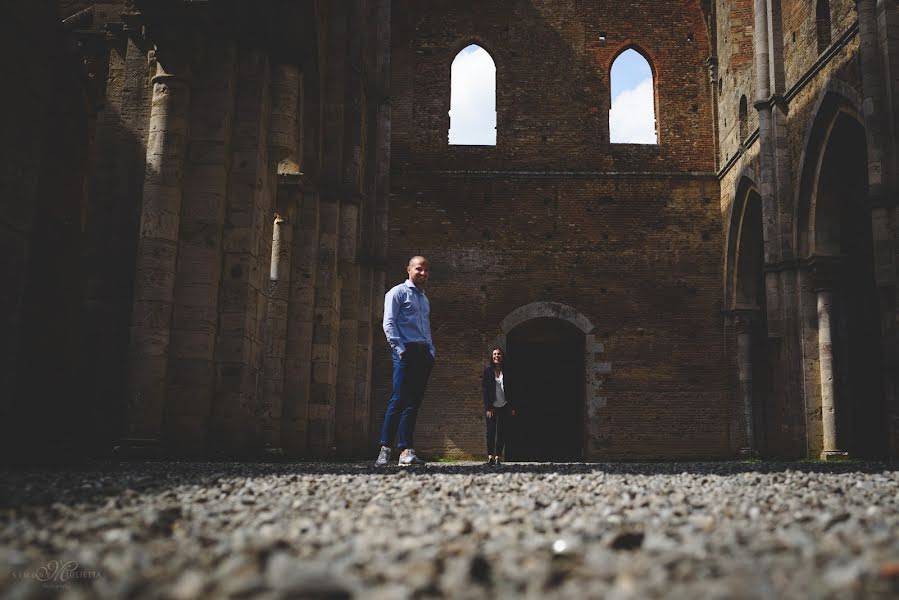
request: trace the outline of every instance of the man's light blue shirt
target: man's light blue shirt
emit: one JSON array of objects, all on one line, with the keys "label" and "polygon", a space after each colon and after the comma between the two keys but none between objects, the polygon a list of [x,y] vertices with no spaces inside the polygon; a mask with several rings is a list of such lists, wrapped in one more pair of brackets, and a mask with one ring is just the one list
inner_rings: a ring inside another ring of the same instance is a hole
[{"label": "man's light blue shirt", "polygon": [[407,280],[395,286],[386,293],[384,309],[383,328],[388,342],[392,348],[400,354],[404,354],[406,344],[413,343],[423,343],[428,345],[431,354],[435,357],[435,348],[432,341],[429,319],[430,311],[429,301],[423,290],[414,285],[411,280]]}]

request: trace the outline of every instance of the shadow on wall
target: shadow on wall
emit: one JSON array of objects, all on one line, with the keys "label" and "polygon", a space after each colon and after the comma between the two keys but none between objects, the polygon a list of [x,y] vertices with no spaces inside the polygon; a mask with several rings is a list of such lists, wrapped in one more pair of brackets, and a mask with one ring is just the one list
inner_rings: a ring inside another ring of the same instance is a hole
[{"label": "shadow on wall", "polygon": [[[10,407],[14,424],[10,441],[17,453],[3,458],[36,462],[70,460],[75,456],[107,455],[123,430],[128,337],[144,162],[143,142],[123,125],[121,115],[110,106],[97,108],[85,82],[80,57],[68,52],[65,43],[60,43],[54,61],[52,99],[42,142],[41,172],[23,300],[23,319],[17,366],[16,395]],[[94,163],[109,167],[104,170],[92,169]],[[125,53],[124,45],[114,51]]]}]

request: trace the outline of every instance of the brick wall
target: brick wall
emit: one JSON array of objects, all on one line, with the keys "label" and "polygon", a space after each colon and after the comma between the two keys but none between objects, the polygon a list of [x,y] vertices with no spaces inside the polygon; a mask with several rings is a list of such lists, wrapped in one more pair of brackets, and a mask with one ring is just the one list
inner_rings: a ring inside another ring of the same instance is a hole
[{"label": "brick wall", "polygon": [[[599,386],[604,404],[586,425],[597,444],[587,458],[718,455],[731,453],[734,409],[724,376],[726,362],[721,333],[721,227],[711,125],[712,105],[705,61],[710,53],[698,4],[633,2],[625,6],[578,2],[470,2],[394,3],[394,115],[389,287],[403,280],[405,263],[412,254],[423,253],[432,261],[432,327],[439,356],[419,421],[416,445],[420,452],[461,456],[485,453],[478,377],[503,319],[520,306],[539,301],[565,303],[588,319],[611,367]],[[498,144],[495,148],[448,146],[449,69],[456,52],[474,40],[491,53],[497,65]],[[609,67],[621,49],[637,44],[652,63],[656,75],[660,136],[658,147],[608,143]],[[373,423],[379,428],[389,391],[390,362],[386,342],[379,335],[374,350]]]}]

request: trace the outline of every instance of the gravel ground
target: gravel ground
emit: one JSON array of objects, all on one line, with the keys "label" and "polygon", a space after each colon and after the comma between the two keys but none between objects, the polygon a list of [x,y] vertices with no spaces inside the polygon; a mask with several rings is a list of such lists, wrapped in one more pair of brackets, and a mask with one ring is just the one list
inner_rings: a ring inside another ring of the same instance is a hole
[{"label": "gravel ground", "polygon": [[497,468],[464,463],[434,464],[415,469],[377,469],[369,464],[265,463],[98,463],[75,470],[0,470],[0,595],[12,598],[66,597],[77,598],[424,598],[550,597],[567,598],[899,598],[899,466],[894,464],[710,463],[618,464],[507,464]]}]

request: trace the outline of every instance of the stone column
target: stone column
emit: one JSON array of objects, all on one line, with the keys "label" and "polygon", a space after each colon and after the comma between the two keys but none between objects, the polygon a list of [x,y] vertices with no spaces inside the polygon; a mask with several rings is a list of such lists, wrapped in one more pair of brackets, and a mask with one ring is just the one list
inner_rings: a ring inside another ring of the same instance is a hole
[{"label": "stone column", "polygon": [[[286,192],[279,182],[274,191],[277,197],[270,241],[269,260],[262,338],[264,352],[259,410],[261,441],[265,453],[281,455],[280,439],[284,381],[284,365],[287,323],[287,303],[290,280],[291,243],[296,211],[295,195]],[[278,165],[285,161],[295,165],[298,160],[298,118],[300,85],[300,74],[297,65],[281,64],[272,68],[271,97],[271,118],[269,124],[269,162]]]},{"label": "stone column", "polygon": [[207,437],[215,386],[215,349],[219,326],[219,304],[223,235],[225,221],[237,77],[236,68],[236,50],[233,43],[208,40],[205,44],[205,63],[198,73],[194,84],[190,126],[191,137],[184,179],[184,189],[174,301],[166,415],[166,437],[180,450],[192,453],[204,452],[208,445]]},{"label": "stone column", "polygon": [[860,62],[863,96],[863,114],[866,130],[869,193],[877,205],[885,204],[879,199],[890,197],[895,188],[894,174],[889,156],[891,143],[890,133],[891,112],[885,101],[889,87],[884,82],[879,45],[888,43],[886,39],[881,39],[877,18],[876,0],[856,0],[856,8],[859,22]]},{"label": "stone column", "polygon": [[284,401],[284,381],[286,341],[288,321],[287,315],[291,268],[293,230],[296,216],[295,196],[279,185],[279,208],[274,221],[269,290],[269,307],[267,313],[266,331],[264,336],[265,350],[263,397],[261,407],[262,441],[266,452],[281,454],[281,423]]},{"label": "stone column", "polygon": [[[262,362],[259,316],[264,297],[260,289],[263,279],[268,273],[269,254],[260,257],[260,248],[270,243],[272,206],[269,191],[274,173],[269,161],[267,139],[269,130],[271,70],[267,55],[255,50],[242,50],[238,64],[238,81],[226,217],[223,239],[219,317],[219,331],[215,350],[216,372],[216,393],[213,414],[213,431],[220,447],[234,454],[246,453],[257,441],[258,386],[260,382]],[[268,242],[263,240],[268,230]]]},{"label": "stone column", "polygon": [[292,194],[298,205],[298,222],[292,245],[290,288],[287,310],[288,326],[286,338],[284,376],[284,401],[281,424],[282,432],[282,446],[288,455],[303,458],[308,452],[308,432],[309,404],[311,391],[312,347],[315,322],[315,293],[318,270],[320,220],[319,197],[317,189],[309,183],[304,183],[299,176],[283,178],[282,192]]},{"label": "stone column", "polygon": [[[780,259],[779,230],[777,219],[777,198],[774,145],[774,129],[771,100],[768,25],[768,0],[754,0],[754,57],[756,81],[756,100],[754,104],[759,116],[759,140],[760,148],[759,165],[759,191],[762,199],[764,254],[765,264],[777,263]],[[780,288],[778,272],[767,271],[765,280],[768,317],[769,335],[782,336],[782,325],[780,315]]]},{"label": "stone column", "polygon": [[[391,53],[392,43],[391,10],[392,0],[377,0],[376,10],[377,32],[377,48],[375,52],[375,76],[377,121],[375,147],[375,182],[372,202],[374,213],[372,220],[371,251],[373,265],[371,291],[371,335],[372,345],[369,358],[368,372],[371,379],[371,365],[376,348],[384,351],[387,347],[382,328],[384,297],[387,285],[387,258],[388,254],[390,175],[392,124],[392,106],[390,92]],[[373,423],[372,399],[369,393],[368,404],[369,431],[379,431],[380,423]]]},{"label": "stone column", "polygon": [[863,115],[867,132],[869,205],[871,212],[876,284],[880,303],[884,366],[884,398],[889,422],[890,456],[899,456],[899,401],[896,396],[899,383],[899,324],[897,320],[897,264],[895,227],[898,189],[896,123],[897,106],[895,94],[896,78],[891,76],[899,60],[899,12],[893,7],[889,7],[881,0],[855,0],[859,21],[860,63],[864,98]]},{"label": "stone column", "polygon": [[885,123],[888,128],[885,132],[889,145],[887,151],[890,158],[887,168],[893,192],[892,197],[897,196],[896,191],[899,187],[899,11],[896,6],[895,0],[876,0],[876,15],[877,29],[880,51],[881,81],[890,83],[885,86],[884,102],[886,107]]},{"label": "stone column", "polygon": [[829,257],[817,257],[812,264],[817,298],[818,328],[818,352],[821,393],[823,449],[820,456],[821,460],[836,460],[846,458],[847,453],[838,449],[836,414],[838,403],[834,364],[833,341],[833,293],[836,264],[835,260]]},{"label": "stone column", "polygon": [[314,296],[314,320],[312,344],[312,362],[310,396],[308,408],[308,437],[309,451],[315,456],[328,456],[334,452],[334,445],[336,406],[336,393],[340,320],[341,283],[338,270],[338,245],[340,221],[340,206],[332,194],[322,194],[319,207],[320,223],[318,257]]},{"label": "stone column", "polygon": [[757,447],[755,441],[753,399],[753,324],[756,310],[751,309],[735,310],[732,314],[733,322],[737,336],[738,368],[742,409],[744,444],[739,453],[745,456],[753,456],[757,454]]},{"label": "stone column", "polygon": [[365,216],[365,196],[362,191],[364,170],[363,153],[367,150],[362,145],[366,120],[362,115],[367,107],[363,78],[366,28],[362,2],[353,1],[348,16],[345,122],[344,131],[342,187],[341,200],[341,225],[339,247],[339,266],[342,285],[341,294],[340,334],[338,356],[335,445],[340,456],[352,457],[356,443],[353,436],[360,311],[360,285],[361,271],[359,262],[361,230],[361,224]]},{"label": "stone column", "polygon": [[328,4],[327,61],[326,59],[323,99],[322,153],[319,203],[320,217],[318,260],[315,288],[311,386],[308,410],[308,446],[311,454],[319,457],[332,455],[336,451],[335,438],[336,394],[341,312],[341,279],[338,261],[343,196],[346,189],[344,185],[345,108],[346,98],[349,0],[339,0]]},{"label": "stone column", "polygon": [[354,449],[353,429],[354,421],[355,383],[357,368],[358,335],[360,300],[360,268],[356,258],[360,211],[360,203],[358,197],[343,204],[341,212],[341,230],[339,244],[339,262],[341,274],[340,325],[338,355],[340,359],[337,372],[335,442],[339,455],[346,457],[352,456]]},{"label": "stone column", "polygon": [[188,132],[188,117],[190,102],[189,66],[182,49],[174,46],[157,53],[156,72],[152,80],[153,92],[141,213],[132,317],[130,332],[128,394],[128,429],[124,445],[133,449],[157,446],[160,438],[166,394],[166,381],[182,192],[182,178]]}]

